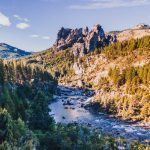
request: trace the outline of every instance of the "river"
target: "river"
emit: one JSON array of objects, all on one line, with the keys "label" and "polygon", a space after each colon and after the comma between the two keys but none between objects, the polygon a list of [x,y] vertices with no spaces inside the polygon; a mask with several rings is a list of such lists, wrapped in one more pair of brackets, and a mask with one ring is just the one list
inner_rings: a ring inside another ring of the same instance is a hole
[{"label": "river", "polygon": [[85,93],[83,89],[76,88],[72,87],[67,87],[59,84],[58,88],[58,92],[59,94],[54,96],[54,102],[49,105],[51,106],[49,106],[51,110],[50,115],[52,115],[57,123],[70,123],[75,122],[79,124],[85,125],[92,128],[99,129],[105,133],[111,134],[114,136],[120,136],[125,138],[129,140],[136,140],[142,143],[150,144],[150,129],[146,129],[139,126],[136,126],[123,121],[117,120],[119,119],[112,118],[107,115],[102,113],[98,114],[93,113],[87,109],[83,107],[90,99],[90,96],[85,95]]}]

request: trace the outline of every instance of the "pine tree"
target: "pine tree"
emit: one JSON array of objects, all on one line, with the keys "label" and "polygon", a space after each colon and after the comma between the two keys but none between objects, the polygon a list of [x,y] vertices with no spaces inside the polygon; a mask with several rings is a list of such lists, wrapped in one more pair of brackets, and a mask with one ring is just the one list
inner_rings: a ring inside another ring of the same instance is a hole
[{"label": "pine tree", "polygon": [[4,67],[3,62],[0,58],[0,84],[3,84],[4,82]]}]

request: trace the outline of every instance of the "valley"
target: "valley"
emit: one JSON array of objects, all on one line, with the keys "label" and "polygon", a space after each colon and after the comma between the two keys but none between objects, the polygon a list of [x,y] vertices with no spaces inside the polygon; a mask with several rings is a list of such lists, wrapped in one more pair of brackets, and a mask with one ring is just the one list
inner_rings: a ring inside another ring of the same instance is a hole
[{"label": "valley", "polygon": [[116,118],[112,118],[109,116],[103,113],[95,113],[89,110],[88,108],[84,107],[89,101],[92,98],[89,96],[85,96],[89,94],[87,93],[86,93],[84,89],[80,89],[78,88],[60,85],[57,88],[59,94],[54,96],[54,102],[49,106],[51,110],[50,115],[53,115],[54,118],[57,123],[66,123],[64,124],[71,123],[75,123],[86,126],[90,128],[97,129],[101,131],[106,134],[111,134],[112,136],[119,137],[123,137],[129,141],[127,142],[136,140],[141,142],[142,143],[148,144],[150,141],[150,127],[149,129],[145,129],[141,127],[136,124],[128,123],[124,121],[121,121]]},{"label": "valley", "polygon": [[150,0],[0,0],[0,150],[150,150],[150,14]]},{"label": "valley", "polygon": [[[3,43],[1,46],[0,75],[0,116],[2,129],[0,133],[0,149],[9,149],[10,147],[20,149],[34,149],[41,150],[46,149],[71,150],[73,146],[75,150],[108,150],[112,149],[117,150],[149,150],[150,142],[150,50],[150,36],[146,35],[149,30],[149,26],[139,25],[133,28],[131,32],[127,33],[130,38],[122,41],[118,38],[122,31],[115,35],[114,32],[110,32],[110,35],[105,33],[101,25],[96,24],[90,31],[88,27],[76,29],[61,28],[58,33],[56,41],[51,48],[35,53],[29,53]],[[139,38],[133,36],[132,32],[144,32],[146,29],[146,34]],[[8,133],[2,131],[10,131]],[[10,123],[10,126],[6,126]]]}]

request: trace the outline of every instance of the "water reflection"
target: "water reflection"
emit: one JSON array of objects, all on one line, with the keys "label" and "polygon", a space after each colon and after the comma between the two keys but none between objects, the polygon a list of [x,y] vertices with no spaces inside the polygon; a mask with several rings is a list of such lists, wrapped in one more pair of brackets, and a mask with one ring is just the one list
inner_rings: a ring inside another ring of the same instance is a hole
[{"label": "water reflection", "polygon": [[51,111],[50,114],[54,115],[54,118],[56,122],[68,123],[71,122],[77,121],[81,119],[87,119],[85,118],[93,119],[93,115],[87,110],[82,107],[81,108],[81,104],[76,102],[75,101],[73,106],[64,106],[62,100],[63,99],[59,99],[58,101],[57,99],[57,102],[52,103],[50,106]]}]

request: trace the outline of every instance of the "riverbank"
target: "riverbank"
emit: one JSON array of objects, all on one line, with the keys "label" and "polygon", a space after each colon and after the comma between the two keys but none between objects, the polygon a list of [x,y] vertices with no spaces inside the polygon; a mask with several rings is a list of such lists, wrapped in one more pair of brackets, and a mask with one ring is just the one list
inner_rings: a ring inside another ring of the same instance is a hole
[{"label": "riverbank", "polygon": [[88,102],[91,97],[86,95],[85,94],[84,90],[78,88],[72,87],[68,87],[61,85],[58,86],[59,95],[54,95],[55,102],[53,102],[50,106],[51,111],[50,114],[54,116],[55,121],[59,123],[65,123],[65,124],[74,122],[78,124],[87,126],[94,129],[99,129],[103,132],[109,134],[110,134],[116,137],[121,137],[125,138],[129,140],[136,140],[139,142],[146,144],[150,144],[150,129],[148,129],[123,121],[120,120],[102,113],[97,115],[98,114],[93,113],[87,109],[86,110],[83,106]]}]

